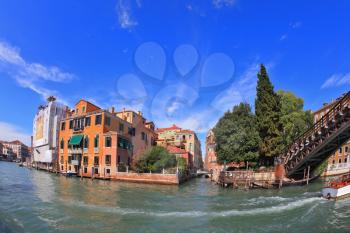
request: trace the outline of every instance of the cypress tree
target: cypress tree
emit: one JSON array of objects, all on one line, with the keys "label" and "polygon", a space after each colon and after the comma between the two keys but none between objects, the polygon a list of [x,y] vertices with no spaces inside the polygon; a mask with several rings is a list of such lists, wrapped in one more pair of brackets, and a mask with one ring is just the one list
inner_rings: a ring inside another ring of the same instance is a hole
[{"label": "cypress tree", "polygon": [[283,127],[280,120],[281,108],[280,98],[274,91],[273,85],[272,85],[266,70],[265,66],[262,64],[260,68],[260,72],[258,74],[257,92],[257,96],[255,102],[255,111],[257,123],[258,132],[261,139],[259,149],[260,161],[264,163],[271,164],[274,157],[279,156],[283,149],[283,143],[281,134]]}]

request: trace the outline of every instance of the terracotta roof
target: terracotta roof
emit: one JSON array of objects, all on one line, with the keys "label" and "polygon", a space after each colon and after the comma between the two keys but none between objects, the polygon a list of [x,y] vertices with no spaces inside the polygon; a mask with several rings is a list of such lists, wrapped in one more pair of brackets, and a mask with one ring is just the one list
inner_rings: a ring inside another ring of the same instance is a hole
[{"label": "terracotta roof", "polygon": [[180,130],[180,132],[187,133],[194,133],[194,131],[193,130],[189,130],[185,129],[187,130]]},{"label": "terracotta roof", "polygon": [[182,149],[175,146],[169,145],[165,148],[171,153],[174,154],[184,154],[189,153],[184,149]]},{"label": "terracotta roof", "polygon": [[159,128],[155,131],[160,132],[166,131],[179,129],[180,130],[182,129],[174,124],[170,127],[166,128]]}]

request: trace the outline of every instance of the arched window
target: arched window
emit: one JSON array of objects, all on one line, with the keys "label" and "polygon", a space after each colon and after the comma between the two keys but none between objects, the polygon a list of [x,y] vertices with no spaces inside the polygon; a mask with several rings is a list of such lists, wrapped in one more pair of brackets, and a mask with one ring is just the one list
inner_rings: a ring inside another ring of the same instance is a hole
[{"label": "arched window", "polygon": [[89,146],[89,141],[88,136],[85,136],[84,139],[84,148],[88,148]]},{"label": "arched window", "polygon": [[95,139],[94,140],[94,147],[97,148],[99,147],[99,135],[96,135]]},{"label": "arched window", "polygon": [[62,138],[60,142],[60,148],[63,149],[64,149],[64,139]]}]

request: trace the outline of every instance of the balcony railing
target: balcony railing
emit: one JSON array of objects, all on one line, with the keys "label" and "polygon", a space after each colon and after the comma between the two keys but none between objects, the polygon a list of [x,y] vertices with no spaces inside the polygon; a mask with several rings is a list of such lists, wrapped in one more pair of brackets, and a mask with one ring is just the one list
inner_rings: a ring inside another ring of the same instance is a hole
[{"label": "balcony railing", "polygon": [[68,151],[68,153],[73,154],[81,154],[82,153],[82,149],[80,148],[69,148]]}]

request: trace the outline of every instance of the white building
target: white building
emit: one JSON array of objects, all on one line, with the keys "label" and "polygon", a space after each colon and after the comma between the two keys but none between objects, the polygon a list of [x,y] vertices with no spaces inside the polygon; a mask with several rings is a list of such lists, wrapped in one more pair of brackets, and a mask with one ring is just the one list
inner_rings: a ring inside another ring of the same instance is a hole
[{"label": "white building", "polygon": [[34,118],[33,123],[33,155],[34,163],[37,168],[48,170],[56,170],[57,154],[59,124],[60,120],[65,119],[68,107],[58,103],[54,97],[49,97],[47,105],[39,107],[38,111]]}]

